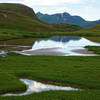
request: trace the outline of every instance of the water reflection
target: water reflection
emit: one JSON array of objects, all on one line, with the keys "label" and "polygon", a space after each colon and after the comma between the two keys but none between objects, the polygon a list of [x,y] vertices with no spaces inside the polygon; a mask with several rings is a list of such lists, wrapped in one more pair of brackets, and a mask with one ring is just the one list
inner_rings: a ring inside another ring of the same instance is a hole
[{"label": "water reflection", "polygon": [[39,55],[51,53],[49,54],[54,55],[54,53],[58,53],[59,55],[61,52],[61,55],[69,56],[71,55],[80,56],[78,55],[82,56],[95,55],[93,54],[86,54],[82,53],[74,52],[74,50],[85,50],[85,49],[84,47],[89,45],[90,46],[100,46],[100,43],[96,43],[91,41],[87,39],[82,37],[72,36],[53,36],[53,37],[45,39],[40,40],[35,42],[32,47],[32,49],[27,51],[24,51],[22,52],[30,55],[35,55],[36,53],[36,56],[39,52]]},{"label": "water reflection", "polygon": [[4,55],[8,53],[4,51],[0,51],[0,55]]},{"label": "water reflection", "polygon": [[70,87],[66,87],[51,85],[45,84],[31,80],[26,79],[22,79],[20,80],[26,84],[28,88],[26,92],[25,93],[17,94],[6,94],[3,96],[17,96],[28,95],[34,93],[46,91],[53,90],[61,90],[70,91],[74,91],[78,90],[78,89]]}]

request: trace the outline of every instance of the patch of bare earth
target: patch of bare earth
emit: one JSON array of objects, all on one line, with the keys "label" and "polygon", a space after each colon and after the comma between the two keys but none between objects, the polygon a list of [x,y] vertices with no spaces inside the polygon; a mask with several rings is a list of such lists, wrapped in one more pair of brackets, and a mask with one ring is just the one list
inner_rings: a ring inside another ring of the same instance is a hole
[{"label": "patch of bare earth", "polygon": [[[88,49],[80,49],[76,50],[73,50],[73,52],[84,54],[95,54],[93,51],[89,51]],[[97,54],[95,55],[100,56],[99,54]]]}]

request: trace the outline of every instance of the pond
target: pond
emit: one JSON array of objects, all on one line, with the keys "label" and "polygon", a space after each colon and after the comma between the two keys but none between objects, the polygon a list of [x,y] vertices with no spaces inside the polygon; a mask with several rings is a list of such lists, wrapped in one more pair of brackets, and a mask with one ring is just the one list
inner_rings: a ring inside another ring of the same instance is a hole
[{"label": "pond", "polygon": [[72,91],[76,91],[80,89],[69,87],[64,87],[60,86],[52,85],[45,84],[31,80],[25,79],[19,79],[27,85],[27,91],[25,93],[15,94],[6,94],[2,96],[17,96],[28,95],[34,93],[43,92],[44,91],[55,90],[59,90]]},{"label": "pond", "polygon": [[4,51],[0,51],[0,55],[6,55],[8,53]]},{"label": "pond", "polygon": [[100,43],[93,42],[83,37],[71,36],[54,36],[49,38],[38,40],[33,44],[32,49],[28,50],[25,50],[21,52],[22,54],[29,55],[47,55],[62,56],[94,56],[93,52],[89,52],[86,48],[85,50],[85,46],[100,46]]}]

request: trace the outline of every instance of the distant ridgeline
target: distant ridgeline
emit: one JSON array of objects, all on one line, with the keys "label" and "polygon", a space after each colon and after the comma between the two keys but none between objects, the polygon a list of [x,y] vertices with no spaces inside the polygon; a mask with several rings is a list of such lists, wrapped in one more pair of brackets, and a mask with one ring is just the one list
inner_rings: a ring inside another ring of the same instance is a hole
[{"label": "distant ridgeline", "polygon": [[30,8],[22,4],[18,4],[4,3],[0,3],[0,31],[5,30],[11,30],[31,32],[55,32],[62,31],[60,32],[72,31],[76,31],[80,29],[81,29],[81,27],[76,25],[68,24],[49,24],[39,20],[35,14],[35,13],[32,8]]},{"label": "distant ridgeline", "polygon": [[79,16],[73,16],[68,13],[64,12],[66,13],[61,13],[49,15],[47,14],[43,14],[39,12],[38,11],[37,16],[41,21],[43,21],[49,23],[68,23],[81,26],[82,27],[87,28],[95,25],[100,23],[100,20],[94,21],[87,21],[82,18]]},{"label": "distant ridgeline", "polygon": [[88,33],[93,34],[91,33],[96,33],[93,35],[100,36],[100,24],[97,24],[92,27],[90,27],[86,29],[79,30],[78,32]]}]

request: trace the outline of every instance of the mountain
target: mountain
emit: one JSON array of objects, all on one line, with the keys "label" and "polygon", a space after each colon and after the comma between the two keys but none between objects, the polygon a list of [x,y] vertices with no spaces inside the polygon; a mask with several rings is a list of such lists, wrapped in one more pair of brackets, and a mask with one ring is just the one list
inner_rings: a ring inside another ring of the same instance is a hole
[{"label": "mountain", "polygon": [[[63,25],[61,24],[57,25],[51,24],[46,23],[39,20],[36,15],[32,8],[26,6],[22,4],[18,4],[6,3],[0,3],[0,31],[3,30],[7,29],[10,30],[24,31],[27,32],[49,32],[64,31],[71,31],[79,29],[81,29],[81,27],[73,25],[69,24],[71,25],[67,24]],[[74,26],[76,28],[74,29],[70,29]],[[59,28],[57,27],[58,25],[59,27]]]},{"label": "mountain", "polygon": [[42,21],[38,19],[33,9],[25,5],[21,4],[5,3],[0,3],[0,40],[5,40],[19,38],[36,37],[43,37],[50,36],[49,32],[50,33],[54,34],[52,33],[56,32],[54,33],[62,32],[60,33],[65,32],[69,32],[76,31],[82,29],[80,26],[69,24],[49,24]]},{"label": "mountain", "polygon": [[[33,10],[33,9],[30,8],[24,5],[20,4],[16,4],[4,3],[0,3],[0,30],[6,30],[4,29],[8,30],[12,30],[23,31],[34,32],[32,31],[36,32],[45,31],[43,32],[48,31],[54,31],[53,27],[39,20],[36,16]],[[45,30],[46,29],[48,30]]]},{"label": "mountain", "polygon": [[82,18],[83,17],[77,16],[73,16],[68,13],[64,12],[65,13],[52,14],[53,15],[43,14],[39,12],[36,14],[39,19],[45,22],[50,23],[67,23],[81,26],[82,27],[87,28],[99,23],[100,23],[100,20],[94,21],[87,21]]}]

